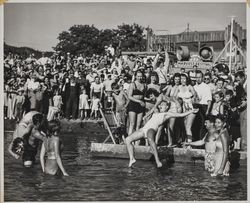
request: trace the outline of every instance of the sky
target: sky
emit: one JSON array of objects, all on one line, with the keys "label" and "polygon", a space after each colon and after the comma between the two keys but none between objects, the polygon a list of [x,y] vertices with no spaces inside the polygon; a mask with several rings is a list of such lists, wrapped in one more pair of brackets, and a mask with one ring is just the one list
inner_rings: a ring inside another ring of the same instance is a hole
[{"label": "sky", "polygon": [[58,35],[63,31],[67,30],[72,26],[78,24],[92,24],[99,29],[115,28],[123,23],[129,24],[136,23],[145,27],[150,26],[156,34],[174,34],[182,32],[187,28],[187,23],[189,23],[189,27],[191,31],[224,30],[226,26],[230,23],[230,16],[237,16],[236,21],[244,28],[246,28],[246,3],[152,3],[121,3],[117,2],[107,3],[100,3],[96,2],[94,3],[6,3],[4,6],[4,40],[7,44],[20,47],[25,46],[33,48],[42,51],[53,51],[52,47],[58,43]]}]

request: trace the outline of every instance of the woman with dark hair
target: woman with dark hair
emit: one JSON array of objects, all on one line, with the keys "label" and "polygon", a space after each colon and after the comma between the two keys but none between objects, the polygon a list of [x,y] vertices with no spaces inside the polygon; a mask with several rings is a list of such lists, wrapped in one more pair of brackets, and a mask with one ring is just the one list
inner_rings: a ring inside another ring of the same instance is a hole
[{"label": "woman with dark hair", "polygon": [[129,120],[129,124],[128,135],[132,134],[134,131],[139,129],[141,125],[142,120],[145,109],[145,105],[144,98],[146,90],[147,89],[145,84],[142,82],[143,78],[143,73],[139,70],[137,70],[135,74],[135,80],[134,82],[130,84],[128,91],[128,97],[130,101],[128,105]]},{"label": "woman with dark hair", "polygon": [[[193,87],[189,83],[189,79],[187,75],[185,74],[181,74],[181,83],[177,88],[175,93],[173,96],[177,98],[181,98],[183,102],[182,107],[184,113],[193,109],[193,102],[195,97],[196,99],[196,93]],[[191,128],[196,115],[194,114],[190,114],[184,118],[184,122],[186,131],[187,138],[187,142],[191,142],[192,140],[192,133]]]},{"label": "woman with dark hair", "polygon": [[226,127],[226,120],[224,116],[220,115],[218,115],[215,120],[215,127],[218,133],[215,135],[217,135],[215,138],[216,147],[215,154],[215,166],[214,173],[210,175],[212,176],[216,176],[220,175],[227,176],[229,175],[230,165],[230,163],[228,159],[229,151],[229,135],[228,131]]},{"label": "woman with dark hair", "polygon": [[[68,176],[68,175],[63,166],[60,154],[61,154],[61,148],[62,144],[58,136],[59,133],[61,128],[60,123],[60,121],[55,120],[51,120],[53,121],[48,122],[48,131],[46,137],[46,138],[43,143],[42,146],[40,154],[40,161],[42,168],[43,172],[47,174],[54,175],[58,172],[58,167],[61,170],[64,176]],[[45,153],[47,157],[45,162]]]},{"label": "woman with dark hair", "polygon": [[170,87],[166,93],[166,96],[171,97],[173,97],[175,93],[175,92],[180,84],[181,74],[179,73],[175,73],[173,77],[173,83],[171,87]]},{"label": "woman with dark hair", "polygon": [[[173,117],[169,119],[167,130],[168,140],[168,147],[170,147],[174,146],[173,143],[173,139],[174,133],[176,138],[177,143],[179,140],[180,134],[179,132],[175,133],[174,132],[174,127],[176,119],[179,119],[177,118]],[[173,77],[173,85],[168,88],[166,94],[164,94],[172,99],[180,84],[181,74],[179,73],[175,73]],[[175,113],[176,113],[178,108],[175,104],[177,103],[173,102],[172,105],[171,111]],[[181,111],[177,112],[180,113],[180,112]]]},{"label": "woman with dark hair", "polygon": [[160,85],[158,83],[159,79],[157,74],[156,72],[152,72],[150,75],[150,84],[147,85],[147,88],[150,89],[155,89],[159,94],[160,92]]}]

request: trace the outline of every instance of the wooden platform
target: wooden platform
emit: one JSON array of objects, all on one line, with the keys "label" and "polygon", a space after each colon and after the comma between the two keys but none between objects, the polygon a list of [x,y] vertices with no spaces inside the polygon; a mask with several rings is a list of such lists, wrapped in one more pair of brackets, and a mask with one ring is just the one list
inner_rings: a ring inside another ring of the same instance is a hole
[{"label": "wooden platform", "polygon": [[[165,146],[160,146],[159,148],[158,146],[158,151],[160,159],[165,159],[170,160],[176,162],[203,162],[204,160],[205,150],[203,149],[195,149],[173,148],[169,148]],[[91,143],[91,152],[92,156],[96,157],[111,158],[120,158],[125,159],[129,158],[126,146],[124,145],[115,144],[99,143]],[[153,159],[153,155],[150,151],[150,147],[148,146],[134,146],[135,158],[137,159],[146,160],[150,160],[152,157]],[[233,151],[235,152],[231,152],[231,153],[235,160],[242,161],[244,161],[241,163],[245,163],[247,159],[247,153],[245,152],[241,152]]]},{"label": "wooden platform", "polygon": [[[196,160],[203,160],[203,159],[205,152],[203,149],[194,149],[172,148],[168,148],[164,146],[162,146],[158,148],[158,150],[160,158],[173,159],[174,161],[189,162]],[[129,158],[126,146],[125,145],[100,143],[91,143],[91,152],[92,156],[97,157],[122,158]],[[135,157],[136,159],[147,160],[151,159],[153,156],[151,152],[150,151],[150,147],[148,146],[136,146],[134,147]]]}]

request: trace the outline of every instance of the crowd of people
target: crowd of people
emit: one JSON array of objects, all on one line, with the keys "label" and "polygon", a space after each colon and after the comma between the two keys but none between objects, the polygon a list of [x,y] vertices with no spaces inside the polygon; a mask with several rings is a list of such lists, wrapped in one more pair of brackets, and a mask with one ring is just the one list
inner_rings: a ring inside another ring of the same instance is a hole
[{"label": "crowd of people", "polygon": [[[130,157],[130,167],[135,161],[133,154],[133,146],[141,144],[140,139],[146,137],[156,158],[157,166],[162,167],[158,157],[156,145],[165,144],[169,147],[194,147],[204,145],[209,152],[207,156],[210,161],[206,161],[213,174],[228,174],[224,170],[227,165],[227,155],[230,149],[247,151],[247,110],[246,67],[230,70],[226,64],[220,63],[203,72],[199,69],[191,70],[182,69],[175,73],[171,73],[172,65],[167,50],[163,53],[160,49],[154,57],[131,55],[124,57],[117,53],[111,44],[105,48],[105,53],[101,55],[94,54],[89,58],[82,54],[74,55],[70,53],[64,54],[56,53],[48,58],[44,53],[38,60],[32,53],[27,59],[19,55],[10,53],[5,55],[4,64],[4,113],[5,119],[14,119],[20,122],[24,115],[31,111],[36,111],[46,115],[48,122],[57,119],[80,120],[93,119],[97,120],[101,118],[99,109],[108,109],[114,111],[120,126],[125,128],[123,143],[127,144]],[[49,143],[43,145],[43,153],[45,148],[49,148]],[[216,157],[215,164],[212,156]],[[210,142],[214,143],[212,148]],[[210,155],[212,150],[214,154]]]}]

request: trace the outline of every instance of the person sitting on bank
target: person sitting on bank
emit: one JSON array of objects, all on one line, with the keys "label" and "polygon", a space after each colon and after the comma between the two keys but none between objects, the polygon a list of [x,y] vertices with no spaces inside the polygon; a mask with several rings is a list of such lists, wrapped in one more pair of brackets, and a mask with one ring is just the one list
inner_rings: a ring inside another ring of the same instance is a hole
[{"label": "person sitting on bank", "polygon": [[168,111],[170,106],[169,102],[162,101],[160,105],[159,104],[160,113],[154,113],[147,123],[143,127],[136,131],[126,138],[126,144],[129,155],[130,160],[129,163],[129,167],[131,167],[136,161],[134,156],[134,152],[132,142],[136,141],[142,138],[144,138],[148,139],[149,144],[154,155],[156,163],[158,168],[163,166],[159,159],[155,141],[155,136],[158,130],[158,129],[164,122],[173,117],[183,117],[188,115],[192,113],[197,113],[199,109],[193,109],[184,113],[176,113],[170,112]]},{"label": "person sitting on bank", "polygon": [[[60,169],[64,176],[68,176],[68,175],[63,166],[61,158],[61,152],[62,144],[59,138],[59,133],[61,128],[60,123],[60,121],[54,120],[48,122],[48,129],[45,140],[43,142],[40,154],[40,162],[42,167],[42,171],[47,174],[53,175],[57,175],[58,169]],[[46,160],[45,158],[45,153],[47,156]]]}]

